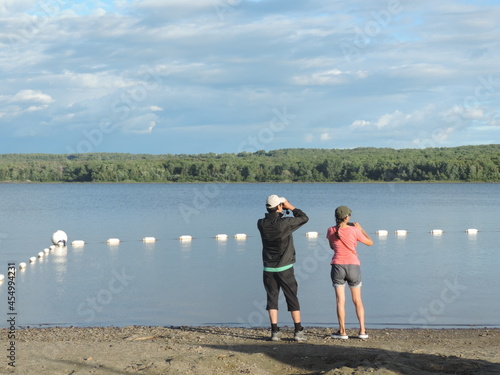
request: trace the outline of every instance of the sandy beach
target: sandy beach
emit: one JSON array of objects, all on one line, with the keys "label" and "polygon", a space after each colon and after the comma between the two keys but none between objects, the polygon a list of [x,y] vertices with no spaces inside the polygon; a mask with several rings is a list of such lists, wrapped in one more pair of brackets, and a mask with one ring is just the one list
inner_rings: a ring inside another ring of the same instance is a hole
[{"label": "sandy beach", "polygon": [[1,374],[41,375],[104,374],[362,374],[366,373],[381,374],[500,374],[500,329],[477,328],[463,329],[379,329],[369,331],[370,339],[362,340],[355,337],[356,331],[349,331],[350,338],[346,340],[331,339],[334,329],[306,327],[308,340],[304,342],[294,342],[292,328],[282,327],[282,340],[278,342],[268,341],[269,331],[265,329],[214,327],[149,327],[132,326],[120,328],[115,327],[93,328],[29,328],[15,330],[14,363],[8,357],[7,329],[1,329],[2,345],[7,355],[2,355]]}]

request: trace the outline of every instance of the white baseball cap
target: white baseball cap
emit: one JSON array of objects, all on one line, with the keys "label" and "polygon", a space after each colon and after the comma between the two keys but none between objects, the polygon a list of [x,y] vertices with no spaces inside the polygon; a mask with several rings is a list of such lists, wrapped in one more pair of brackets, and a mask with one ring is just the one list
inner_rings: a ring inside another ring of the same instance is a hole
[{"label": "white baseball cap", "polygon": [[285,202],[287,200],[283,197],[279,197],[276,195],[272,195],[268,197],[266,201],[266,207],[271,208],[278,206],[280,204]]}]

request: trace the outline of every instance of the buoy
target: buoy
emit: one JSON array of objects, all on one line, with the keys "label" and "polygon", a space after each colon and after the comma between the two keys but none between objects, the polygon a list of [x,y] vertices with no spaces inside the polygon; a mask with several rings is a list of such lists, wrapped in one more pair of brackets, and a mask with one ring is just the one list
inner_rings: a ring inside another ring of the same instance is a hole
[{"label": "buoy", "polygon": [[317,238],[319,234],[318,232],[307,232],[306,235],[306,237],[311,238]]},{"label": "buoy", "polygon": [[143,242],[147,243],[151,243],[156,242],[156,238],[154,237],[144,237],[143,240]]},{"label": "buoy", "polygon": [[180,241],[190,241],[192,240],[192,236],[188,235],[181,235],[179,238]]},{"label": "buoy", "polygon": [[237,233],[239,234],[235,234],[234,237],[235,239],[239,240],[243,240],[247,238],[247,235],[242,233]]},{"label": "buoy", "polygon": [[68,238],[66,233],[65,232],[61,230],[56,230],[58,231],[54,232],[51,239],[53,244],[59,246],[65,246],[67,242]]},{"label": "buoy", "polygon": [[380,236],[386,236],[388,235],[388,231],[386,230],[377,230],[376,233],[377,234]]},{"label": "buoy", "polygon": [[228,239],[228,235],[226,234],[218,234],[214,237],[218,240],[220,240],[224,241]]},{"label": "buoy", "polygon": [[25,262],[21,262],[20,264],[19,262],[19,269],[22,269],[26,268],[26,263]]},{"label": "buoy", "polygon": [[434,229],[430,232],[435,235],[439,235],[443,234],[443,230],[439,229]]},{"label": "buoy", "polygon": [[51,245],[49,248],[51,250],[53,250],[57,247],[55,245]]},{"label": "buoy", "polygon": [[0,274],[0,282],[2,282],[5,278],[6,277],[2,274]]},{"label": "buoy", "polygon": [[43,254],[48,254],[49,252],[49,248],[44,248],[43,252],[45,253]]},{"label": "buoy", "polygon": [[42,251],[41,250],[38,254],[38,258],[42,258],[44,256],[44,252]]},{"label": "buoy", "polygon": [[397,236],[405,236],[407,235],[407,231],[405,230],[396,230],[395,232]]},{"label": "buoy", "polygon": [[117,238],[109,238],[107,241],[108,245],[109,244],[115,245],[120,243],[120,240]]},{"label": "buoy", "polygon": [[469,234],[476,234],[478,233],[478,229],[474,229],[470,228],[471,229],[467,229],[466,232]]},{"label": "buoy", "polygon": [[84,246],[85,242],[82,240],[75,240],[70,244],[75,247]]},{"label": "buoy", "polygon": [[36,261],[36,257],[33,256],[29,258],[30,262],[30,263],[34,263]]}]

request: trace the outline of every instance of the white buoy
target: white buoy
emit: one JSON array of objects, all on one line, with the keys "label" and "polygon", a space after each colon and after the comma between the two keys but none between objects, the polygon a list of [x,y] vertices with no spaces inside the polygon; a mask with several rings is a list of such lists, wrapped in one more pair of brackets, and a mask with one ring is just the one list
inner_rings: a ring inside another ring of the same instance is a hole
[{"label": "white buoy", "polygon": [[247,238],[247,235],[242,233],[237,233],[239,234],[235,234],[234,237],[235,239],[239,240],[243,240]]},{"label": "white buoy", "polygon": [[116,238],[109,238],[107,241],[108,244],[112,245],[116,245],[120,243],[120,239]]},{"label": "white buoy", "polygon": [[86,243],[82,240],[75,240],[71,242],[72,246],[77,247],[84,246],[85,244]]},{"label": "white buoy", "polygon": [[443,234],[443,230],[439,229],[434,229],[430,232],[434,235],[441,235]]},{"label": "white buoy", "polygon": [[26,263],[24,262],[20,262],[19,265],[19,269],[23,269],[26,268]]},{"label": "white buoy", "polygon": [[377,235],[382,236],[386,236],[388,235],[388,231],[386,230],[377,230],[376,233]]},{"label": "white buoy", "polygon": [[5,278],[6,277],[2,274],[0,274],[0,282],[4,282],[3,281]]},{"label": "white buoy", "polygon": [[226,234],[217,234],[215,237],[217,240],[224,241],[228,239],[228,235]]},{"label": "white buoy", "polygon": [[405,236],[407,235],[407,231],[405,230],[396,230],[395,232],[397,236]]},{"label": "white buoy", "polygon": [[474,229],[470,228],[465,231],[469,234],[476,234],[478,233],[478,229]]},{"label": "white buoy", "polygon": [[68,236],[67,235],[64,231],[60,230],[56,230],[58,231],[54,232],[51,239],[53,244],[59,246],[65,246],[68,240]]},{"label": "white buoy", "polygon": [[50,250],[48,249],[50,248],[44,248],[43,252],[45,253],[43,254],[48,254]]},{"label": "white buoy", "polygon": [[144,237],[143,240],[143,242],[147,243],[151,243],[156,242],[156,238],[154,237]]},{"label": "white buoy", "polygon": [[306,235],[306,237],[311,238],[316,238],[320,235],[318,234],[320,233],[316,232],[310,231],[312,232],[307,232]]},{"label": "white buoy", "polygon": [[42,258],[44,256],[44,252],[42,251],[41,250],[38,254],[38,258]]},{"label": "white buoy", "polygon": [[30,263],[34,263],[36,261],[36,257],[33,256],[29,258],[30,262]]},{"label": "white buoy", "polygon": [[190,241],[192,240],[192,236],[188,235],[181,235],[179,238],[180,241]]},{"label": "white buoy", "polygon": [[57,247],[55,245],[51,245],[49,248],[51,250],[53,250]]}]

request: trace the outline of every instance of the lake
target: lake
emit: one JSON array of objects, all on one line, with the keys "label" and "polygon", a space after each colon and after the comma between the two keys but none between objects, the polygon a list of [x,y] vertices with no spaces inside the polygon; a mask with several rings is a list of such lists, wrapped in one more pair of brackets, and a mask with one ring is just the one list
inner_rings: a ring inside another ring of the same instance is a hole
[{"label": "lake", "polygon": [[[294,234],[297,256],[296,270],[304,326],[336,327],[335,298],[329,275],[332,252],[325,238],[326,229],[334,224],[333,213],[336,206],[347,205],[353,210],[352,221],[358,221],[373,238],[374,246],[357,245],[363,277],[363,295],[367,328],[398,327],[500,327],[500,292],[498,288],[500,263],[499,184],[427,184],[423,183],[375,184],[0,184],[0,274],[7,274],[8,263],[27,262],[27,268],[17,271],[15,295],[18,326],[115,326],[138,325],[172,326],[187,325],[268,326],[262,277],[261,242],[255,222],[265,214],[265,198],[277,193],[308,214],[311,220]],[[57,230],[64,230],[69,236],[69,246],[51,250],[33,263],[28,260],[51,245],[51,235]],[[0,326],[7,327],[8,281],[0,282],[0,311],[4,317]],[[352,302],[347,300],[347,328],[357,326]],[[280,301],[280,324],[292,325],[285,303]],[[86,241],[83,247],[71,246],[73,239]],[[109,238],[121,239],[117,246],[106,243]],[[216,234],[228,234],[227,241],[216,240]],[[143,243],[143,237],[157,238],[155,243]],[[307,237],[306,232],[319,232],[318,238]],[[192,241],[179,241],[182,235],[191,235]],[[387,230],[387,236],[377,236],[376,230]],[[397,230],[407,230],[405,237],[396,235]],[[479,230],[474,236],[465,231],[471,228]],[[246,239],[235,239],[234,234],[246,234]],[[443,230],[441,235],[431,234],[434,229]]]}]

